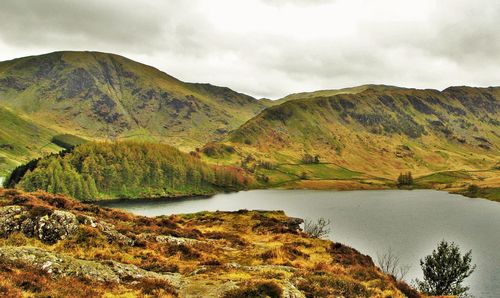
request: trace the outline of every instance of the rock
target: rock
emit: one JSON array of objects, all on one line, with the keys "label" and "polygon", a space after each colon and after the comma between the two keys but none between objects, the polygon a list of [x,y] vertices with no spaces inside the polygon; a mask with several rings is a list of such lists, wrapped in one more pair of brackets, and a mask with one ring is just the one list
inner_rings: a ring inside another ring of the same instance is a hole
[{"label": "rock", "polygon": [[283,265],[261,265],[249,266],[243,265],[233,262],[232,262],[225,265],[226,269],[231,269],[247,271],[266,271],[270,270],[279,271],[283,271],[291,273],[297,271],[297,268],[289,266]]},{"label": "rock", "polygon": [[176,237],[169,235],[161,235],[145,234],[141,234],[140,236],[139,234],[139,239],[143,240],[154,241],[160,243],[162,243],[174,245],[185,245],[183,244],[192,245],[209,242],[207,241],[202,241],[190,238]]},{"label": "rock", "polygon": [[56,210],[49,215],[45,215],[41,217],[32,216],[28,210],[22,206],[5,206],[0,208],[0,236],[7,237],[14,232],[21,232],[28,237],[36,237],[47,243],[54,243],[69,236],[74,234],[78,228],[78,222],[75,215],[69,212]]},{"label": "rock", "polygon": [[75,215],[72,213],[65,211],[55,210],[52,214],[41,217],[38,222],[35,233],[38,238],[43,241],[49,243],[54,243],[67,237],[74,234],[78,228],[78,221]]},{"label": "rock", "polygon": [[286,223],[287,227],[291,230],[299,230],[301,229],[300,225],[305,222],[304,221],[304,220],[300,218],[289,217],[287,222]]},{"label": "rock", "polygon": [[99,221],[92,217],[83,215],[79,217],[79,223],[95,228],[99,230],[111,241],[117,242],[124,245],[131,246],[136,242],[132,239],[124,235],[117,231],[114,225],[108,223],[103,221]]},{"label": "rock", "polygon": [[166,280],[175,287],[181,286],[181,275],[176,273],[161,274],[141,269],[133,265],[121,263],[113,261],[104,261],[102,262],[83,260],[32,247],[18,247],[6,246],[0,248],[0,258],[7,261],[35,267],[55,276],[59,277],[66,276],[88,279],[101,282],[128,283],[143,279],[153,279]]},{"label": "rock", "polygon": [[5,206],[0,208],[0,237],[6,237],[14,232],[21,231],[23,228],[23,223],[27,218],[28,213],[24,207],[20,206]]},{"label": "rock", "polygon": [[155,237],[155,241],[159,243],[166,243],[175,245],[179,245],[186,244],[191,245],[199,243],[200,241],[193,239],[188,238],[176,237],[168,235],[159,235]]},{"label": "rock", "polygon": [[115,226],[103,221],[99,221],[94,218],[89,216],[79,215],[78,217],[74,214],[68,211],[56,210],[49,214],[40,217],[32,215],[26,207],[13,205],[9,206],[0,207],[0,237],[7,237],[14,232],[21,232],[28,237],[36,237],[46,243],[55,243],[68,237],[75,234],[78,229],[79,224],[87,225],[99,230],[111,241],[117,242],[121,244],[130,246],[134,245],[134,240],[116,231]]},{"label": "rock", "polygon": [[283,293],[283,298],[305,298],[306,296],[300,291],[289,281],[285,281],[282,285]]}]

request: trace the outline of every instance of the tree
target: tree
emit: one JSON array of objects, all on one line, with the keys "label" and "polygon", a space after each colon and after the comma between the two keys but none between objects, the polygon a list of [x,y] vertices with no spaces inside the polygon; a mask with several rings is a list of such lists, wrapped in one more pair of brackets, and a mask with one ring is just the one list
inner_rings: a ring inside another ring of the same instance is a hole
[{"label": "tree", "polygon": [[409,172],[407,174],[407,184],[409,185],[413,185],[413,179],[412,174],[413,173]]},{"label": "tree", "polygon": [[313,155],[307,153],[305,154],[304,154],[301,160],[302,163],[305,164],[316,164],[320,163],[320,156],[318,155],[313,156]]},{"label": "tree", "polygon": [[416,280],[417,286],[421,292],[430,295],[453,295],[464,296],[470,288],[462,285],[463,281],[472,274],[477,266],[471,264],[471,250],[462,256],[458,246],[454,243],[449,243],[443,240],[438,245],[437,250],[433,250],[432,254],[425,257],[425,259],[420,261],[424,276],[424,281]]},{"label": "tree", "polygon": [[409,186],[413,185],[413,179],[411,171],[406,173],[400,173],[400,175],[398,177],[397,182],[398,186]]},{"label": "tree", "polygon": [[381,270],[386,274],[394,276],[395,279],[399,281],[404,280],[405,277],[410,269],[410,265],[404,265],[400,264],[400,258],[393,252],[390,247],[387,252],[381,255],[377,253],[377,263]]}]

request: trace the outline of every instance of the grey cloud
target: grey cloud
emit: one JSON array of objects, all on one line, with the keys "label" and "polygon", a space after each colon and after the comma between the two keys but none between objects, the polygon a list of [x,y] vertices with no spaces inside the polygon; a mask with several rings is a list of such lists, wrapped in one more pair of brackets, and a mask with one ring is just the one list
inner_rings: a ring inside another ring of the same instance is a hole
[{"label": "grey cloud", "polygon": [[[473,85],[500,85],[500,36],[497,32],[500,27],[500,2],[483,0],[472,1],[460,0],[426,1],[432,5],[425,19],[391,20],[392,15],[380,15],[368,12],[353,25],[354,31],[348,35],[336,35],[324,30],[317,34],[312,27],[311,37],[265,28],[250,33],[231,30],[231,24],[217,26],[207,15],[206,7],[216,3],[209,0],[121,1],[5,0],[1,3],[0,51],[16,53],[16,49],[30,49],[34,52],[47,48],[55,50],[82,49],[110,51],[151,64],[183,80],[208,82],[229,87],[255,96],[280,97],[292,92],[307,90],[344,87],[368,83],[381,83],[414,87],[444,88],[450,85],[464,84]],[[278,14],[291,6],[297,11],[314,8],[318,5],[327,10],[330,3],[351,3],[343,0],[291,0],[253,0],[260,7],[272,7],[272,12]],[[233,12],[218,7],[214,17],[224,18]],[[257,26],[260,12],[250,18]],[[300,19],[296,20],[305,24],[314,20]],[[331,28],[338,31],[344,28]],[[237,19],[232,22],[244,22]]]},{"label": "grey cloud", "polygon": [[136,48],[141,51],[162,46],[161,36],[163,32],[161,14],[153,9],[141,9],[141,2],[114,1],[110,2],[94,0],[83,1],[46,0],[40,1],[18,0],[8,1],[2,1],[0,15],[3,27],[0,31],[0,38],[10,45],[23,46],[33,46],[49,44],[57,44],[66,46],[85,45],[90,49],[95,45],[110,44],[131,49]]}]

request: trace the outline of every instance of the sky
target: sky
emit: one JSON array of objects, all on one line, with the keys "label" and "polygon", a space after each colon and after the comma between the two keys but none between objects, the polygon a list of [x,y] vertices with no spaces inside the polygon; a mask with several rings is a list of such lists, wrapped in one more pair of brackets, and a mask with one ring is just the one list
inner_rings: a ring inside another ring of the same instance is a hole
[{"label": "sky", "polygon": [[209,83],[230,88],[257,97],[276,99],[291,93],[324,89],[334,89],[371,83],[409,87],[443,89],[451,85],[500,86],[500,1],[474,0],[364,0],[184,0],[144,1],[122,0],[1,0],[0,5],[0,61],[61,50],[89,50],[115,53],[155,67],[184,81]]}]

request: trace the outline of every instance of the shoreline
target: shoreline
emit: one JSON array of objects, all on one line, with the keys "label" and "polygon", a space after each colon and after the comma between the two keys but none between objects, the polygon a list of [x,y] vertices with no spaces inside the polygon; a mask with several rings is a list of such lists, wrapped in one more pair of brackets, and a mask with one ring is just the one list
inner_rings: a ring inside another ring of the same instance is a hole
[{"label": "shoreline", "polygon": [[92,201],[82,201],[82,203],[89,204],[95,204],[103,207],[107,207],[106,205],[111,205],[115,203],[142,203],[179,200],[190,200],[207,199],[216,195],[221,194],[236,193],[241,191],[264,190],[304,190],[327,191],[367,191],[390,190],[428,190],[443,191],[451,194],[460,195],[469,198],[477,198],[500,203],[499,199],[493,199],[481,196],[473,196],[467,195],[465,189],[453,189],[426,187],[421,186],[405,187],[400,188],[387,185],[378,185],[375,187],[359,187],[347,188],[341,187],[337,188],[305,187],[260,187],[238,190],[231,190],[202,194],[187,194],[167,196],[157,196],[133,198],[115,198]]}]

